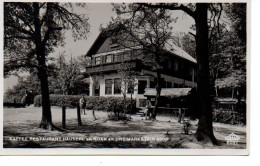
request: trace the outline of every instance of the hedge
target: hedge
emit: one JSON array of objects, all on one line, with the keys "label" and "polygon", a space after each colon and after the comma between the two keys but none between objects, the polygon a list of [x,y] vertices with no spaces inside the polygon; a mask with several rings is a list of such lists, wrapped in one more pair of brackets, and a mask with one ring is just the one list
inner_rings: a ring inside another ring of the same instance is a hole
[{"label": "hedge", "polygon": [[246,115],[245,113],[241,113],[233,111],[224,111],[220,109],[218,110],[214,110],[213,113],[213,121],[216,122],[224,123],[229,124],[233,124],[231,125],[237,124],[242,125],[246,125]]},{"label": "hedge", "polygon": [[[86,109],[103,110],[109,110],[109,109],[111,106],[111,104],[116,105],[117,108],[124,107],[124,106],[129,109],[130,107],[131,109],[131,102],[130,98],[126,98],[126,103],[124,103],[124,101],[123,97],[109,97],[91,96],[84,96],[84,97],[86,100]],[[50,95],[50,105],[53,106],[64,106],[72,108],[74,108],[78,106],[81,96],[75,95]],[[37,95],[34,99],[34,104],[36,107],[40,107],[42,102],[42,98],[41,95]],[[136,110],[135,107],[135,101],[133,98],[132,102],[132,106],[134,111]]]}]

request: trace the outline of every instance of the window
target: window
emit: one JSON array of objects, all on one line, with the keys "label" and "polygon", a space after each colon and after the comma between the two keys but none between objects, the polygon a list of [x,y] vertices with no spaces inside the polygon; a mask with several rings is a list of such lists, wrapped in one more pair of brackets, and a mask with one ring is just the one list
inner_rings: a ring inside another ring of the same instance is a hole
[{"label": "window", "polygon": [[105,81],[105,94],[112,94],[112,79],[108,79],[106,80]]},{"label": "window", "polygon": [[121,60],[121,55],[119,54],[115,55],[114,56],[114,62],[120,62]]},{"label": "window", "polygon": [[144,94],[147,83],[147,81],[139,81],[138,88],[138,94]]},{"label": "window", "polygon": [[172,83],[171,82],[167,82],[167,88],[172,88]]},{"label": "window", "polygon": [[95,60],[95,64],[97,65],[101,63],[101,57],[96,57]]},{"label": "window", "polygon": [[114,94],[121,94],[121,82],[122,82],[120,78],[116,78],[115,80],[114,78]]},{"label": "window", "polygon": [[174,71],[178,71],[178,60],[174,60]]},{"label": "window", "polygon": [[106,55],[105,62],[107,63],[111,63],[112,61],[112,55]]},{"label": "window", "polygon": [[96,86],[95,87],[94,93],[96,93],[93,95],[98,96],[99,96],[100,92],[100,85]]}]

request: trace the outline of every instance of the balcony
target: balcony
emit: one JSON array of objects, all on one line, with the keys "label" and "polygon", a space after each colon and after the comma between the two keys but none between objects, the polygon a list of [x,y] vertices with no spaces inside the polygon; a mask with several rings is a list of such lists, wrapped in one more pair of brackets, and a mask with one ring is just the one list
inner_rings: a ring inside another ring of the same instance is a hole
[{"label": "balcony", "polygon": [[[118,62],[114,63],[107,63],[96,65],[94,65],[86,67],[86,73],[90,74],[93,73],[97,73],[101,72],[104,73],[116,71],[122,69],[122,65],[120,64],[123,62]],[[130,68],[136,68],[137,66],[137,61],[134,60],[126,62],[132,67]]]}]

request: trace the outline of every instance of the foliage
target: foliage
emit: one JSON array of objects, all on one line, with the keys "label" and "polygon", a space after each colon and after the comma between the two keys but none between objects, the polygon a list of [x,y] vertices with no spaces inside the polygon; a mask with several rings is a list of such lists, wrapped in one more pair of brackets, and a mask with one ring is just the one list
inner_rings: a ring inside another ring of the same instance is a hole
[{"label": "foliage", "polygon": [[33,75],[19,77],[18,82],[12,89],[9,89],[5,92],[4,97],[4,102],[13,103],[23,103],[22,100],[25,97],[26,93],[31,97],[33,98],[33,96],[41,94],[40,93],[40,83],[35,74],[31,74]]},{"label": "foliage", "polygon": [[230,4],[226,4],[227,6],[225,10],[225,11],[232,22],[232,27],[234,30],[236,34],[244,44],[246,44],[247,30],[246,32],[247,16],[246,14],[247,10],[247,4],[245,3],[234,3]]},{"label": "foliage", "polygon": [[196,59],[196,45],[195,41],[194,36],[193,36],[189,34],[184,34],[181,39],[182,46],[183,50],[184,50],[190,55]]},{"label": "foliage", "polygon": [[152,8],[141,5],[137,3],[132,4],[114,4],[114,9],[118,16],[110,25],[107,29],[114,29],[112,34],[116,34],[114,36],[119,42],[119,44],[125,47],[130,47],[123,41],[128,41],[138,48],[139,53],[137,57],[141,59],[143,65],[156,72],[157,83],[156,84],[156,89],[157,93],[155,101],[155,107],[151,117],[155,120],[158,106],[162,84],[160,80],[161,80],[161,72],[163,68],[163,64],[167,61],[167,53],[166,49],[171,47],[170,41],[172,38],[172,27],[169,25],[175,20],[171,17],[171,13],[164,9]]},{"label": "foliage", "polygon": [[88,85],[84,80],[84,76],[81,71],[81,67],[80,62],[78,59],[72,57],[68,60],[66,60],[66,55],[62,54],[60,54],[58,58],[56,60],[56,65],[55,63],[56,68],[55,72],[56,72],[55,76],[50,78],[50,89],[53,89],[53,92],[56,94],[77,95],[76,94],[86,93],[86,87],[88,87]]},{"label": "foliage", "polygon": [[42,120],[39,127],[51,130],[53,127],[51,115],[51,111],[49,97],[49,86],[48,77],[50,70],[48,70],[49,53],[53,51],[55,47],[63,44],[64,35],[63,31],[71,29],[74,39],[86,38],[89,30],[89,25],[85,16],[74,13],[73,8],[81,6],[85,6],[83,4],[71,3],[43,2],[4,2],[4,72],[5,76],[11,75],[13,71],[18,71],[23,70],[31,72],[31,71],[36,69],[38,77],[40,81],[42,98]]},{"label": "foliage", "polygon": [[216,122],[224,123],[229,124],[233,124],[231,125],[237,124],[242,125],[246,125],[246,114],[244,113],[240,113],[232,111],[225,111],[221,109],[217,109],[219,110],[214,110],[213,113],[213,121]]},{"label": "foliage", "polygon": [[120,89],[123,94],[124,98],[126,97],[127,89],[129,94],[130,93],[133,94],[134,92],[135,82],[136,74],[137,74],[135,70],[133,70],[133,66],[130,63],[126,62],[122,62],[118,71],[119,74],[121,78],[121,83],[117,85],[115,83],[116,88]]},{"label": "foliage", "polygon": [[169,47],[169,43],[172,38],[172,28],[170,25],[174,20],[170,15],[170,13],[165,10],[161,9],[155,9],[147,7],[141,6],[138,4],[131,4],[127,5],[123,4],[124,5],[114,5],[114,10],[117,12],[118,16],[108,28],[118,26],[118,30],[115,37],[117,38],[121,45],[125,46],[124,42],[126,39],[131,42],[138,46],[141,46],[140,50],[142,51],[139,56],[141,56],[142,61],[146,66],[150,66],[154,70],[160,70],[164,61],[166,60],[163,55],[165,54],[166,47]]},{"label": "foliage", "polygon": [[[119,110],[119,108],[123,107],[124,100],[123,97],[109,97],[89,96],[84,96],[84,97],[86,101],[86,109],[101,110],[110,112],[115,110]],[[81,97],[80,95],[50,95],[50,100],[51,106],[65,106],[73,108],[77,107],[79,103],[79,101]],[[38,95],[34,98],[34,105],[38,107],[41,106],[41,97],[42,96]],[[127,107],[129,114],[130,112],[131,101],[128,97],[126,100],[126,109]],[[133,99],[132,103],[135,110],[135,101]],[[120,109],[120,111],[124,111],[122,110]],[[113,104],[114,106],[114,107],[112,106]]]},{"label": "foliage", "polygon": [[212,81],[215,85],[215,88],[221,88],[226,89],[227,92],[231,90],[233,95],[234,88],[238,90],[241,95],[244,91],[243,89],[246,85],[246,4],[240,4],[234,3],[236,4],[227,4],[224,9],[226,13],[232,24],[230,31],[224,28],[220,28],[218,32],[213,38],[212,36],[210,51],[211,56],[210,57],[210,69],[211,73]]},{"label": "foliage", "polygon": [[[39,21],[40,23],[37,28],[40,28],[40,37],[41,43],[46,52],[44,56],[48,57],[48,53],[52,52],[54,47],[61,45],[64,38],[62,31],[72,29],[73,33],[73,37],[76,39],[82,37],[86,38],[86,35],[89,30],[89,26],[87,22],[87,18],[84,16],[75,14],[71,12],[75,7],[83,4],[55,3],[29,3],[6,2],[4,5],[4,52],[5,76],[8,76],[12,71],[16,71],[20,69],[24,71],[30,71],[32,68],[36,68],[40,65],[38,61],[40,55],[36,54],[37,49],[35,41],[36,37],[35,21]],[[41,18],[36,18],[38,16]],[[34,20],[39,19],[41,20]]]}]

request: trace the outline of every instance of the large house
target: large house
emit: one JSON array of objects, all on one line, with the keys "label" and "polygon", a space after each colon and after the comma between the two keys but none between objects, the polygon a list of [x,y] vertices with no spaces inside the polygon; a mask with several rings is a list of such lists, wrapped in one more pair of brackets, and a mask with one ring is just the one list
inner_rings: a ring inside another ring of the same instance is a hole
[{"label": "large house", "polygon": [[[128,47],[122,46],[112,37],[107,35],[103,32],[101,32],[85,56],[91,60],[89,64],[86,68],[86,72],[88,75],[90,84],[89,85],[89,96],[124,96],[118,85],[122,86],[121,81],[121,76],[118,72],[123,62],[131,65],[131,69],[136,71],[134,90],[132,96],[136,101],[138,106],[142,106],[146,98],[144,94],[146,88],[155,88],[156,77],[156,73],[152,70],[151,70],[142,63],[142,59],[140,59],[139,53],[140,47],[133,45],[129,42]],[[162,78],[162,88],[191,88],[196,86],[195,77],[196,79],[196,60],[182,49],[174,45],[169,46],[171,47],[166,48],[167,55],[167,59],[163,67],[161,76]],[[127,94],[127,97],[130,97],[130,90],[126,90]]]}]

